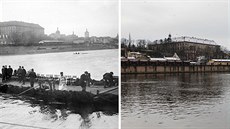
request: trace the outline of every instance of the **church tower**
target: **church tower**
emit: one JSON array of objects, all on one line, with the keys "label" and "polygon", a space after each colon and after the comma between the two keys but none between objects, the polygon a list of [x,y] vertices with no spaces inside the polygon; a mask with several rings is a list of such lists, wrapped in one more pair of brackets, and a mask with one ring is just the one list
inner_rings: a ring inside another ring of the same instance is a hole
[{"label": "church tower", "polygon": [[129,35],[128,46],[130,49],[131,45],[132,42],[130,32]]},{"label": "church tower", "polygon": [[59,34],[60,36],[60,32],[57,26],[57,29],[56,34]]},{"label": "church tower", "polygon": [[89,38],[89,33],[87,29],[86,28],[85,37],[85,38]]}]

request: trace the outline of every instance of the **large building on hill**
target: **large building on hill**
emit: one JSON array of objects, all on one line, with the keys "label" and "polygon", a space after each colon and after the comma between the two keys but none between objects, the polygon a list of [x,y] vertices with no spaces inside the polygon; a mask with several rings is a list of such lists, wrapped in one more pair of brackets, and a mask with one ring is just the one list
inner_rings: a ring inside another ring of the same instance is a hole
[{"label": "large building on hill", "polygon": [[[16,37],[15,34],[20,35],[26,35],[25,39],[26,38],[27,39],[32,38],[27,35],[30,35],[34,37],[40,37],[44,35],[44,28],[37,24],[24,22],[18,21],[8,21],[6,22],[0,22],[0,35],[1,35],[8,38],[9,40],[10,38],[12,42],[17,42],[12,38]],[[23,42],[25,42],[24,40]]]},{"label": "large building on hill", "polygon": [[10,21],[6,22],[0,22],[0,33],[3,34],[9,35],[13,33],[14,32],[22,33],[24,32],[28,32],[33,33],[37,35],[44,35],[44,28],[37,24],[31,23],[22,22],[18,21]]},{"label": "large building on hill", "polygon": [[193,37],[183,37],[171,38],[171,35],[169,35],[169,37],[167,39],[163,40],[157,40],[152,43],[153,44],[148,44],[148,49],[152,50],[157,53],[161,53],[162,55],[169,56],[174,55],[172,54],[177,53],[179,57],[183,60],[190,60],[194,61],[198,59],[196,58],[200,56],[204,56],[208,59],[219,58],[223,58],[224,54],[221,50],[219,45],[216,44],[215,41],[206,39],[202,39]]}]

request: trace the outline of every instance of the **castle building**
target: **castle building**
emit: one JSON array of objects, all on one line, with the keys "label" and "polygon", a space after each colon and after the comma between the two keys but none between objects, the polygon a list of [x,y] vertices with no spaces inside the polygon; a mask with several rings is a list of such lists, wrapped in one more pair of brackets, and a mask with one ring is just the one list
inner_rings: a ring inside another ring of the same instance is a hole
[{"label": "castle building", "polygon": [[22,22],[18,21],[10,21],[6,22],[0,22],[0,34],[9,35],[9,37],[12,33],[17,32],[15,33],[20,33],[27,32],[32,33],[36,35],[44,35],[44,28],[37,24],[31,23]]},{"label": "castle building", "polygon": [[[0,30],[1,40],[2,40],[1,42],[7,41],[3,39],[11,39],[14,34],[19,34],[17,35],[26,34],[30,34],[36,36],[34,37],[38,37],[44,35],[44,28],[37,24],[24,22],[18,21],[9,21],[5,22],[0,22]],[[8,44],[7,42],[6,44]]]},{"label": "castle building", "polygon": [[185,36],[181,37],[171,38],[171,35],[169,35],[169,38],[164,41],[162,40],[158,40],[152,43],[153,44],[148,44],[148,49],[159,53],[159,51],[163,55],[169,56],[175,54],[173,53],[177,53],[179,57],[181,57],[182,60],[190,60],[194,61],[198,59],[196,58],[200,56],[204,56],[208,59],[217,58],[222,58],[223,54],[220,48],[220,45],[217,45],[214,40],[202,39],[193,37],[189,37]]}]

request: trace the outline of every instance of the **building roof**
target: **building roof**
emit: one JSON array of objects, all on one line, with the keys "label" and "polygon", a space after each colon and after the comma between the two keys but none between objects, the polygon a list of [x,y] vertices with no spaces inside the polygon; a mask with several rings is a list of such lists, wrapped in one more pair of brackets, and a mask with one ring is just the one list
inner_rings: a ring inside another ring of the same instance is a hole
[{"label": "building roof", "polygon": [[217,45],[217,43],[213,40],[203,39],[194,37],[182,36],[183,37],[178,37],[172,38],[172,42],[189,42],[203,44],[213,45]]},{"label": "building roof", "polygon": [[[177,37],[171,38],[171,42],[168,43],[175,43],[184,42],[191,43],[202,44],[209,45],[220,46],[213,40],[205,39],[193,37],[185,36],[180,36],[182,37]],[[155,40],[155,41],[151,43],[151,42],[148,44],[153,44],[153,45],[157,44],[161,44],[165,42],[164,41],[163,38],[161,43],[161,40]]]},{"label": "building roof", "polygon": [[5,22],[0,22],[0,26],[18,26],[31,27],[43,29],[45,28],[42,27],[38,24],[30,23],[19,21],[9,21]]},{"label": "building roof", "polygon": [[63,43],[65,41],[57,40],[41,40],[43,41],[39,41],[39,43]]},{"label": "building roof", "polygon": [[213,59],[210,61],[219,62],[230,62],[230,59]]},{"label": "building roof", "polygon": [[166,59],[164,58],[150,58],[151,61],[166,61]]}]

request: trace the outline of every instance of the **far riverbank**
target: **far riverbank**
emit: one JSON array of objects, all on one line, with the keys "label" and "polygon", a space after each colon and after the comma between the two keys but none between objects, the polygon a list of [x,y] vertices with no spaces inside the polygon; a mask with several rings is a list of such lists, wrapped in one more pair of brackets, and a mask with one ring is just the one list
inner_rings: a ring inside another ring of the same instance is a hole
[{"label": "far riverbank", "polygon": [[16,55],[33,54],[51,53],[63,52],[74,51],[78,51],[95,50],[113,49],[117,49],[119,48],[115,45],[103,44],[40,44],[42,45],[26,46],[21,46],[5,45],[1,45],[0,48],[0,55]]}]

